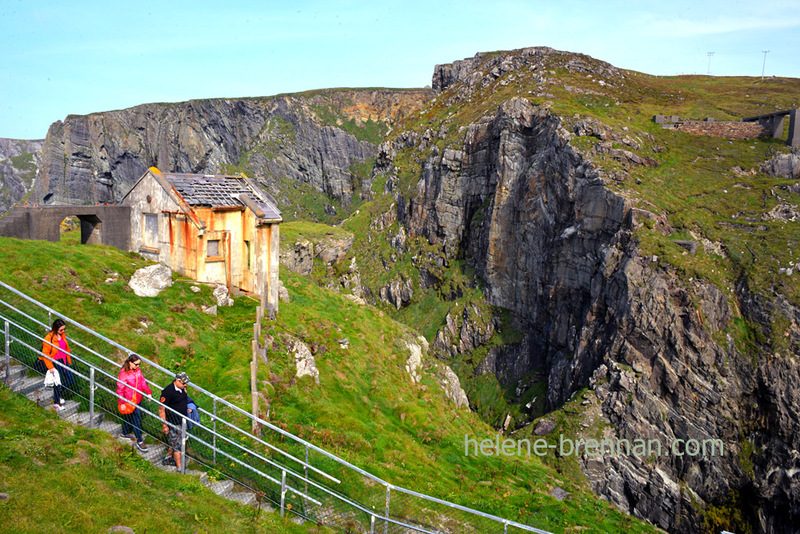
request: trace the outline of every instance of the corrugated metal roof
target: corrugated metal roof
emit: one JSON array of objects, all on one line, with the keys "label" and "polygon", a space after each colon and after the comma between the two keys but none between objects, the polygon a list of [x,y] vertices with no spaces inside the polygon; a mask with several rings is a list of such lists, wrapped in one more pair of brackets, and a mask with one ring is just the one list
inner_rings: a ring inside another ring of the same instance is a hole
[{"label": "corrugated metal roof", "polygon": [[260,218],[281,220],[280,212],[269,195],[254,187],[250,181],[240,176],[163,173],[164,177],[168,182],[181,196],[188,205],[213,208],[236,207],[242,207],[246,205],[240,198],[240,194],[252,200],[253,204],[257,205],[262,213],[256,214]]}]

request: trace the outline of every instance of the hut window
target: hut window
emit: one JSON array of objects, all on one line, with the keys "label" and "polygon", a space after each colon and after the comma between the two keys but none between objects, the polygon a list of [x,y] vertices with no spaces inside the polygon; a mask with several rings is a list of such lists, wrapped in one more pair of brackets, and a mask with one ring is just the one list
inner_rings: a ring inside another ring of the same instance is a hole
[{"label": "hut window", "polygon": [[207,240],[207,257],[219,257],[220,255],[219,245],[220,241],[218,240]]},{"label": "hut window", "polygon": [[145,213],[143,216],[143,246],[150,248],[158,248],[158,214]]}]

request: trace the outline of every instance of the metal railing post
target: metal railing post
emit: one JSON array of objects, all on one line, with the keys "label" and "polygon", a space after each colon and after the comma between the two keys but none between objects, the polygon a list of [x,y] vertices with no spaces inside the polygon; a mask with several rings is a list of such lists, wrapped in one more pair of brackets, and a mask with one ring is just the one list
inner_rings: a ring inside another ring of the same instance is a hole
[{"label": "metal railing post", "polygon": [[212,427],[213,431],[212,442],[213,460],[216,464],[216,451],[217,453],[216,444],[216,428],[217,406],[217,401],[215,397],[213,400],[213,406]]},{"label": "metal railing post", "polygon": [[387,520],[385,523],[384,534],[388,534],[388,528],[389,524],[388,520],[389,518],[390,502],[390,494],[391,488],[387,484],[386,492],[386,496],[385,517]]},{"label": "metal railing post", "polygon": [[374,534],[375,520],[375,516],[373,515],[371,515],[370,524],[370,534]]},{"label": "metal railing post", "polygon": [[[305,446],[305,456],[304,475],[305,482],[304,489],[304,494],[307,495],[308,493],[308,475],[309,453],[309,448],[307,443]],[[307,506],[306,501],[304,497],[304,506]]]},{"label": "metal railing post", "polygon": [[281,493],[280,512],[281,517],[284,517],[285,498],[286,492],[286,471],[282,471],[281,489]]},{"label": "metal railing post", "polygon": [[186,454],[187,423],[186,417],[182,417],[181,428],[181,464],[180,471],[181,469],[181,474],[185,474],[187,461]]},{"label": "metal railing post", "polygon": [[89,428],[94,430],[94,423],[95,419],[94,415],[95,411],[95,368],[91,366],[90,371],[90,382],[89,386],[90,390],[89,395],[89,415],[90,413]]},{"label": "metal railing post", "polygon": [[504,526],[504,534],[507,534],[508,532],[508,523],[505,523]]},{"label": "metal railing post", "polygon": [[4,343],[5,347],[4,354],[6,362],[5,363],[5,382],[6,386],[10,386],[10,324],[7,319],[4,323]]}]

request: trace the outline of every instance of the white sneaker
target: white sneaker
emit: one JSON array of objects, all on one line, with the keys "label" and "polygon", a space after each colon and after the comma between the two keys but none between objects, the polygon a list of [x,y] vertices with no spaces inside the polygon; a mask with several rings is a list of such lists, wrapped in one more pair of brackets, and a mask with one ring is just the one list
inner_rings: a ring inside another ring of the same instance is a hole
[{"label": "white sneaker", "polygon": [[62,407],[65,405],[65,399],[62,398],[59,403]]},{"label": "white sneaker", "polygon": [[64,407],[62,405],[58,404],[54,404],[54,409],[57,411],[63,411],[64,409]]}]

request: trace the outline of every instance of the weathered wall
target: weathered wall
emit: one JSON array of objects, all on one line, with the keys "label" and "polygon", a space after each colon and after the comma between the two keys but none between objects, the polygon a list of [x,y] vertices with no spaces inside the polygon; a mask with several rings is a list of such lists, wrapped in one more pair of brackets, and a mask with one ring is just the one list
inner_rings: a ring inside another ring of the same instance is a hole
[{"label": "weathered wall", "polygon": [[81,221],[82,244],[103,244],[116,247],[128,251],[131,241],[130,224],[130,208],[126,206],[114,206],[57,206],[17,207],[0,220],[0,235],[22,239],[32,239],[56,242],[60,241],[60,224],[66,217],[77,216]]},{"label": "weathered wall", "polygon": [[[169,242],[169,238],[164,221],[163,212],[172,212],[178,209],[177,205],[158,182],[154,178],[149,172],[144,175],[136,188],[131,190],[124,200],[126,205],[131,207],[131,217],[130,221],[131,235],[130,250],[145,254],[148,258],[170,265],[169,250],[161,250],[160,244]],[[144,214],[155,214],[158,218],[158,247],[144,247]]]},{"label": "weathered wall", "polygon": [[733,139],[752,139],[760,137],[771,137],[772,133],[765,127],[756,122],[730,122],[726,121],[716,122],[694,121],[684,121],[669,125],[664,125],[665,128],[692,134]]}]

